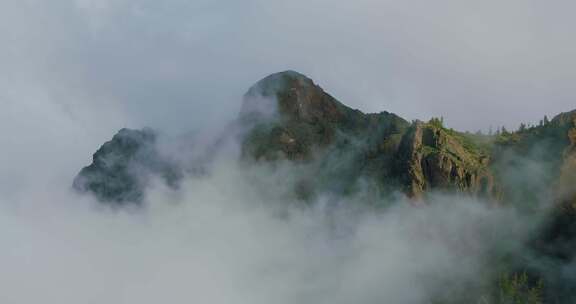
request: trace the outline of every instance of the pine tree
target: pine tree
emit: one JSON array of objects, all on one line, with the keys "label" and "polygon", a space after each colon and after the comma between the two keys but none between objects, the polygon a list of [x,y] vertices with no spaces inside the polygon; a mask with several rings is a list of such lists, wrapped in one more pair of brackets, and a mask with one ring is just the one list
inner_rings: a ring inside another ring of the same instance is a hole
[{"label": "pine tree", "polygon": [[521,123],[518,130],[520,132],[524,132],[526,129],[526,124],[522,123]]}]

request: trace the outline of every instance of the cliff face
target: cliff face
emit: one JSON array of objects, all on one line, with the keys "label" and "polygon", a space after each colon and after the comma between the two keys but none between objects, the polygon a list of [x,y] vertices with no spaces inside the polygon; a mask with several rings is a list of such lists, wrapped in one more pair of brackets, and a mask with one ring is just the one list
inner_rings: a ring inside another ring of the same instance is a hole
[{"label": "cliff face", "polygon": [[403,179],[408,194],[415,197],[422,197],[428,190],[445,190],[462,192],[491,197],[495,195],[494,178],[489,166],[489,157],[479,151],[465,147],[459,135],[438,125],[416,122],[406,133],[403,137],[400,148],[397,152],[397,162],[400,166],[398,173]]}]

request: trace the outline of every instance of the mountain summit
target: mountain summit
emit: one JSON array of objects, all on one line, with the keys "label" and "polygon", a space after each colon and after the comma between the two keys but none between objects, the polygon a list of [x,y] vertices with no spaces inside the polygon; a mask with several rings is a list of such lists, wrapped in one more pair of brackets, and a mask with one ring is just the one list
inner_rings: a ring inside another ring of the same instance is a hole
[{"label": "mountain summit", "polygon": [[[245,95],[242,109],[242,113],[253,111],[255,102],[260,102],[265,101],[272,103],[271,108],[275,109],[284,118],[305,121],[313,121],[318,120],[336,122],[342,120],[347,109],[334,98],[328,94],[320,87],[313,82],[313,80],[299,73],[292,71],[285,71],[268,76],[261,80],[251,87]],[[256,106],[257,110],[263,108]]]}]

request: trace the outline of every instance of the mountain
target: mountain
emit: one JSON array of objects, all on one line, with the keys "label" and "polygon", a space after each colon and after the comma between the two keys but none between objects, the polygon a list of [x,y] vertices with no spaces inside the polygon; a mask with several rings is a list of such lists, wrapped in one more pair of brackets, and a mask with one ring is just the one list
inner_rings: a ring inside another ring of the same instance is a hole
[{"label": "mountain", "polygon": [[[309,166],[294,192],[305,201],[318,193],[350,194],[359,187],[358,183],[369,183],[383,197],[398,189],[416,201],[421,201],[430,191],[453,192],[484,197],[495,202],[518,201],[534,201],[547,191],[566,198],[572,195],[572,183],[575,179],[576,155],[575,112],[561,114],[544,124],[515,132],[489,136],[460,132],[444,127],[441,119],[434,118],[427,122],[406,120],[390,112],[366,113],[348,107],[326,92],[311,79],[294,71],[286,71],[265,77],[250,88],[244,96],[240,113],[234,128],[241,128],[242,161],[259,163],[285,160]],[[162,157],[155,149],[156,134],[151,129],[142,131],[123,129],[95,153],[93,163],[81,171],[74,182],[74,189],[94,194],[100,201],[110,203],[141,202],[149,176],[157,176],[168,185],[174,186],[184,173],[178,165]],[[529,161],[543,165],[542,173],[526,172]]]},{"label": "mountain", "polygon": [[366,178],[376,182],[383,192],[388,188],[400,187],[409,196],[420,198],[430,189],[453,190],[470,193],[492,195],[494,191],[493,177],[488,168],[489,156],[463,134],[444,128],[439,121],[427,123],[417,121],[410,123],[395,114],[386,112],[366,114],[358,110],[349,108],[327,93],[310,79],[296,72],[290,71],[271,75],[258,82],[245,95],[240,120],[252,122],[252,127],[244,142],[244,155],[259,160],[274,160],[280,158],[298,161],[330,160],[336,158],[346,163],[338,166],[338,172],[332,172],[334,168],[320,167],[315,176],[349,177],[342,182],[331,183],[338,185],[342,191],[354,187],[355,181]]},{"label": "mountain", "polygon": [[177,188],[181,179],[190,175],[190,167],[200,168],[226,147],[225,142],[235,137],[239,140],[241,152],[238,161],[243,167],[291,165],[289,191],[297,201],[312,203],[318,195],[325,194],[341,197],[368,191],[376,204],[400,192],[416,203],[425,203],[430,192],[442,192],[483,198],[495,205],[510,205],[523,212],[545,220],[534,222],[534,234],[522,252],[505,258],[503,270],[514,274],[508,282],[513,287],[515,304],[525,297],[533,299],[525,303],[541,303],[533,297],[538,287],[537,282],[543,282],[545,303],[572,303],[576,301],[574,267],[576,254],[576,111],[559,114],[551,120],[545,119],[535,126],[523,126],[516,132],[503,131],[487,135],[456,131],[445,127],[442,119],[434,118],[427,122],[406,120],[390,112],[365,113],[347,106],[326,92],[311,79],[292,70],[269,75],[255,84],[245,94],[238,118],[221,137],[205,149],[193,164],[181,160],[176,161],[158,151],[158,134],[150,129],[140,130],[122,129],[93,155],[93,163],[82,169],[72,184],[77,191],[94,195],[100,202],[116,207],[143,203],[148,185],[156,179],[170,187]]}]

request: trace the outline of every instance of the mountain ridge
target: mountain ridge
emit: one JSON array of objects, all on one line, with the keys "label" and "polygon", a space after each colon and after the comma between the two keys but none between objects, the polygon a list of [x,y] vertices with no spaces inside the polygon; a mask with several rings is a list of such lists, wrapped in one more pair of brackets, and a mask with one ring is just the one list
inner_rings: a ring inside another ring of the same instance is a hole
[{"label": "mountain ridge", "polygon": [[[336,158],[340,155],[348,155],[349,162],[336,171],[319,165],[315,173],[319,180],[328,179],[320,183],[330,183],[334,176],[345,176],[349,178],[336,182],[349,189],[358,179],[368,179],[374,181],[383,193],[397,187],[409,197],[420,200],[430,191],[454,191],[476,195],[496,201],[504,199],[508,192],[497,184],[506,183],[494,167],[509,151],[526,156],[536,143],[550,141],[554,143],[554,155],[549,159],[541,158],[564,176],[562,183],[569,184],[574,177],[570,174],[575,157],[574,140],[576,132],[576,111],[560,113],[544,125],[516,132],[509,132],[496,136],[485,136],[459,132],[444,127],[441,119],[432,118],[429,122],[415,121],[410,122],[386,110],[379,113],[367,113],[348,107],[326,92],[310,78],[297,72],[289,70],[265,77],[249,88],[244,96],[238,119],[238,123],[244,131],[241,139],[242,159],[254,161],[274,161],[282,159],[306,163]],[[98,159],[104,156],[103,146],[95,155],[93,163],[81,171],[74,183],[74,188],[82,192],[92,192],[102,201],[130,201],[121,195],[98,195],[104,192],[115,193],[116,176],[102,166],[98,173]],[[170,180],[163,178],[170,185],[182,175],[174,164],[164,165],[167,169],[152,169],[153,173],[174,177]],[[117,151],[125,162],[135,159],[146,167],[150,165],[136,156],[140,148],[134,150]],[[153,130],[142,131],[132,130],[133,135],[153,138]],[[163,163],[159,155],[148,151],[148,156],[155,162]],[[131,181],[132,188],[142,188],[146,182]],[[318,191],[335,191],[344,193],[351,189],[336,190],[320,187]],[[144,147],[153,145],[153,140],[136,146]],[[122,141],[115,136],[109,145]],[[132,200],[139,202],[143,196],[138,194]],[[144,193],[142,189],[135,189],[136,193]],[[125,178],[129,179],[130,174],[124,173]],[[308,185],[313,189],[320,185]]]}]

